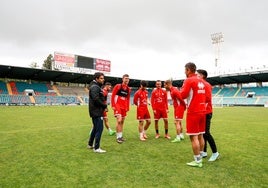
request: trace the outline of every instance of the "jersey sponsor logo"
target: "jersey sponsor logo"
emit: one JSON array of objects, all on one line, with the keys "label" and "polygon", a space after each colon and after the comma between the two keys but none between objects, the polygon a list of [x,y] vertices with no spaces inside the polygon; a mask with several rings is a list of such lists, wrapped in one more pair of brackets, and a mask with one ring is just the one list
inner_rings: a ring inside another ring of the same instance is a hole
[{"label": "jersey sponsor logo", "polygon": [[130,92],[128,87],[125,89],[123,89],[122,83],[120,87],[121,88],[117,91],[117,95],[123,97],[127,97],[129,93]]},{"label": "jersey sponsor logo", "polygon": [[156,101],[158,103],[162,103],[163,102],[162,98],[157,98]]},{"label": "jersey sponsor logo", "polygon": [[142,102],[144,105],[147,105],[147,100],[145,99],[143,99]]},{"label": "jersey sponsor logo", "polygon": [[198,89],[197,93],[200,94],[206,93],[205,92],[205,86],[203,82],[198,82]]}]

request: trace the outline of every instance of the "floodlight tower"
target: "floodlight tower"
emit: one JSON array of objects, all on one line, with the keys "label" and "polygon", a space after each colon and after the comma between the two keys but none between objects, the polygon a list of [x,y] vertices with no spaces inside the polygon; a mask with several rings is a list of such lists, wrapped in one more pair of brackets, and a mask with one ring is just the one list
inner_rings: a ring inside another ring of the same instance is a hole
[{"label": "floodlight tower", "polygon": [[216,70],[218,67],[219,71],[221,67],[220,66],[219,60],[220,58],[220,45],[223,41],[224,43],[223,36],[222,32],[218,33],[211,34],[212,44],[214,45],[215,51],[215,64]]}]

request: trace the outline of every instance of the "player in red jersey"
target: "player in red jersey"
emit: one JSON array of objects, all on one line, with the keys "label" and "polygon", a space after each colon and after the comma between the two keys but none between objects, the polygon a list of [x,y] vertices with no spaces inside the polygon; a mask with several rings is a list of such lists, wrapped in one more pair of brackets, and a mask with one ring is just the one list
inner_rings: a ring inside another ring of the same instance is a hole
[{"label": "player in red jersey", "polygon": [[[146,88],[147,86],[147,82],[143,80],[140,83],[140,89],[136,91],[134,95],[133,102],[137,107],[137,120],[139,121],[139,125],[138,130],[139,130],[140,138],[141,141],[145,141],[147,138],[146,131],[149,127],[151,123],[149,110],[148,109],[148,92]],[[146,122],[144,127],[144,121]]]},{"label": "player in red jersey", "polygon": [[203,158],[207,156],[207,142],[208,142],[210,146],[213,153],[212,154],[208,161],[212,162],[218,159],[219,157],[219,153],[218,153],[216,144],[214,139],[210,132],[210,128],[212,116],[213,111],[212,104],[212,86],[206,81],[207,77],[208,74],[206,70],[198,69],[197,72],[200,77],[205,80],[205,87],[209,88],[207,94],[208,101],[206,107],[206,125],[205,134],[203,135],[205,143],[203,152],[201,152],[201,154]]},{"label": "player in red jersey", "polygon": [[128,74],[124,74],[122,79],[122,83],[120,84],[116,84],[113,89],[111,99],[111,104],[114,111],[114,115],[116,118],[116,132],[117,142],[120,143],[124,143],[122,142],[126,140],[123,137],[123,128],[126,115],[129,110],[130,98],[130,94],[131,90],[129,86],[128,87],[129,80],[129,76]]},{"label": "player in red jersey", "polygon": [[[109,124],[107,112],[109,111],[104,111],[103,116],[104,124],[109,133],[110,136],[115,135],[116,131],[115,131],[111,129]],[[102,90],[103,92],[103,93],[105,100],[106,105],[107,103],[108,95],[109,91],[111,91],[112,86],[110,82],[106,82]]]},{"label": "player in red jersey", "polygon": [[170,137],[168,133],[168,105],[167,92],[160,86],[162,86],[162,82],[159,80],[157,80],[156,83],[156,88],[154,88],[151,94],[151,103],[154,114],[155,126],[156,135],[155,138],[159,138],[160,137],[158,123],[160,118],[163,118],[165,130],[165,138],[170,139]]},{"label": "player in red jersey", "polygon": [[174,111],[174,121],[176,129],[176,137],[175,139],[170,142],[174,142],[173,143],[179,142],[184,139],[182,124],[182,120],[184,115],[184,112],[186,108],[186,105],[183,99],[181,97],[178,88],[172,86],[172,81],[170,80],[166,80],[164,84],[164,88],[165,87],[167,91],[170,91],[170,95],[172,99],[173,103]]},{"label": "player in red jersey", "polygon": [[206,104],[207,100],[205,83],[201,78],[197,76],[196,71],[196,65],[190,62],[185,65],[185,73],[187,78],[185,79],[182,87],[180,91],[181,96],[183,99],[187,99],[187,106],[186,129],[186,134],[190,136],[191,143],[194,156],[194,161],[187,163],[187,165],[197,167],[202,167],[202,156],[200,155],[200,151],[203,151],[204,146],[204,142],[203,135],[205,132],[205,120]]}]

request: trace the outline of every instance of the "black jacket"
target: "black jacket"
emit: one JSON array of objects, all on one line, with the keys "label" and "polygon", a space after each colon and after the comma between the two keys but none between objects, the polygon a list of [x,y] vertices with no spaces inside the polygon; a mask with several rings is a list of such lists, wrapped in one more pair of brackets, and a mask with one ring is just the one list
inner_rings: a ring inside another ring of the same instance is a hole
[{"label": "black jacket", "polygon": [[99,85],[95,80],[91,82],[89,88],[89,113],[90,117],[102,117],[103,115],[104,110],[108,107],[107,106],[105,103],[105,97],[103,95],[102,88],[101,90],[101,85]]}]

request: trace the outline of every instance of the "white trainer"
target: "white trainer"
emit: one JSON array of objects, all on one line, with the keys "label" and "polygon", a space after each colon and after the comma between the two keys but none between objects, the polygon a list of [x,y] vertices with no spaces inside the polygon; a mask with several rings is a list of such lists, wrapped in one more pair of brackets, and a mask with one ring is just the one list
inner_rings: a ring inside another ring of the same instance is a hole
[{"label": "white trainer", "polygon": [[200,154],[202,158],[206,158],[207,156],[207,152],[200,152]]},{"label": "white trainer", "polygon": [[213,153],[209,159],[208,161],[211,162],[216,161],[219,157],[220,154],[217,152],[215,153]]},{"label": "white trainer", "polygon": [[105,153],[107,151],[100,148],[97,149],[92,150],[96,153]]}]

